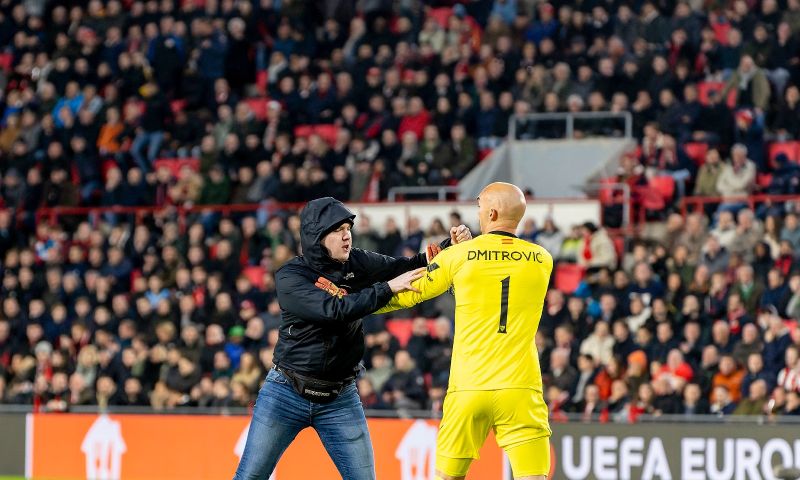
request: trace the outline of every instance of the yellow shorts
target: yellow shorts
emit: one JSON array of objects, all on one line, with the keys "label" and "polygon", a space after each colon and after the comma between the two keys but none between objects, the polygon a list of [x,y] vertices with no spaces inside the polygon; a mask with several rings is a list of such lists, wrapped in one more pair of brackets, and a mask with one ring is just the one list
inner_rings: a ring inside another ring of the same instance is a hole
[{"label": "yellow shorts", "polygon": [[461,391],[448,393],[444,402],[444,413],[437,439],[436,466],[442,473],[456,477],[465,476],[473,459],[478,459],[480,450],[488,434],[490,428],[494,431],[497,443],[507,454],[515,476],[538,475],[548,475],[550,467],[550,454],[549,439],[551,432],[548,421],[548,410],[541,392],[529,389],[506,389],[487,391]]}]

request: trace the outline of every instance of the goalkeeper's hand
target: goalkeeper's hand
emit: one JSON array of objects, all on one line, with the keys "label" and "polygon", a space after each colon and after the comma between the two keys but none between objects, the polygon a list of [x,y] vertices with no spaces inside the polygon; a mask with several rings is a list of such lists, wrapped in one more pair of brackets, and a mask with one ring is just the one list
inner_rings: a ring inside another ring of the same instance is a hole
[{"label": "goalkeeper's hand", "polygon": [[472,237],[470,230],[464,225],[462,224],[457,227],[452,227],[450,230],[451,244],[454,245],[470,240]]},{"label": "goalkeeper's hand", "polygon": [[429,243],[426,248],[426,259],[429,264],[435,257],[437,255],[441,252],[442,248],[438,244],[434,243]]}]

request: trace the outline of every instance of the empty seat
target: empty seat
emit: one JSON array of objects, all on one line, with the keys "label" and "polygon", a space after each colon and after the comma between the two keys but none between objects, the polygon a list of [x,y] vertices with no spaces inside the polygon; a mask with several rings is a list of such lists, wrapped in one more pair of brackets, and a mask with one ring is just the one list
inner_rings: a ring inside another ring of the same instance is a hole
[{"label": "empty seat", "polygon": [[13,64],[13,58],[14,60],[13,54],[9,53],[0,53],[0,68],[8,73],[11,69]]},{"label": "empty seat", "polygon": [[195,158],[164,158],[155,160],[153,169],[158,170],[161,168],[168,168],[170,171],[173,177],[178,178],[181,170],[186,166],[197,172],[199,171],[200,163],[199,159]]},{"label": "empty seat", "polygon": [[683,145],[684,152],[688,155],[697,166],[702,166],[705,160],[705,157],[709,149],[708,144],[700,142],[688,142]]},{"label": "empty seat", "polygon": [[800,142],[794,141],[790,141],[788,142],[774,142],[769,145],[768,154],[770,164],[775,165],[775,160],[778,155],[782,153],[786,155],[791,162],[797,162],[800,158]]},{"label": "empty seat", "polygon": [[260,266],[248,266],[242,270],[242,274],[249,280],[254,287],[263,292],[265,286],[264,277],[265,271],[264,267]]},{"label": "empty seat", "polygon": [[554,284],[555,288],[566,294],[572,294],[578,287],[584,276],[585,271],[583,267],[579,265],[570,263],[559,263],[556,268]]},{"label": "empty seat", "polygon": [[756,184],[763,189],[766,189],[771,183],[772,179],[772,175],[767,173],[758,173],[757,175]]},{"label": "empty seat", "polygon": [[257,120],[262,121],[266,120],[267,116],[267,107],[268,99],[264,97],[260,97],[256,98],[248,98],[243,101],[248,105],[254,116]]},{"label": "empty seat", "polygon": [[[725,86],[725,82],[700,82],[698,85],[698,99],[702,105],[709,105],[709,93],[712,91],[721,92]],[[736,105],[736,89],[731,89],[728,94],[726,99],[726,103],[730,108],[734,108]]]},{"label": "empty seat", "polygon": [[666,175],[659,175],[661,176],[656,176],[650,179],[649,185],[660,194],[665,202],[669,202],[673,199],[675,191],[675,181],[673,177]]},{"label": "empty seat", "polygon": [[259,93],[260,94],[265,96],[267,92],[268,80],[268,72],[265,70],[261,70],[256,73],[256,86]]}]

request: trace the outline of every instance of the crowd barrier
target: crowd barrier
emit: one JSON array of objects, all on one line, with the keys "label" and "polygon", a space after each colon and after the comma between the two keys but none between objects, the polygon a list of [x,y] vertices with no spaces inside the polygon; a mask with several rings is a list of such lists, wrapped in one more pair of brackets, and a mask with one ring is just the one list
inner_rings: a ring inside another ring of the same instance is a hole
[{"label": "crowd barrier", "polygon": [[[212,214],[223,216],[254,215],[267,217],[279,211],[298,211],[305,204],[284,204],[272,202],[260,204],[218,205],[208,205],[188,207],[165,206],[125,207],[120,206],[108,207],[64,207],[42,208],[36,211],[35,220],[55,223],[67,217],[96,221],[108,215],[114,215],[138,223],[149,217],[161,217],[174,218],[182,231],[190,219]],[[350,203],[346,204],[357,214],[369,217],[373,228],[382,233],[386,221],[390,218],[394,219],[401,233],[406,231],[410,219],[416,217],[423,229],[427,229],[435,218],[440,219],[445,225],[449,224],[448,216],[452,211],[460,214],[463,222],[477,228],[478,210],[476,201],[463,202],[405,201],[393,203]],[[601,210],[599,201],[594,199],[544,199],[527,201],[526,218],[534,219],[537,225],[541,226],[547,217],[551,217],[562,232],[568,233],[571,226],[589,221],[599,224],[601,219]]]},{"label": "crowd barrier", "polygon": [[[29,414],[0,414],[0,473],[40,479],[168,480],[231,479],[246,440],[249,417],[243,415]],[[613,424],[583,423],[554,423],[551,444],[552,465],[549,479],[592,479],[773,480],[796,479],[791,469],[800,469],[800,424],[720,423],[716,422]],[[439,420],[423,419],[369,418],[379,480],[434,480],[435,443]],[[340,479],[314,430],[307,429],[300,434],[284,455],[270,480]],[[467,478],[471,480],[507,480],[513,478],[504,455],[490,436]]]}]

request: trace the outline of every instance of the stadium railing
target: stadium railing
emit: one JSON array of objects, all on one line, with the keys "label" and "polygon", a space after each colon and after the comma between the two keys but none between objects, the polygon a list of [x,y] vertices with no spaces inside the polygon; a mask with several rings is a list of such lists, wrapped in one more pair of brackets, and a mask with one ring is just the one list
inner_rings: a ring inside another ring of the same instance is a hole
[{"label": "stadium railing", "polygon": [[460,191],[459,187],[455,186],[418,186],[410,187],[394,187],[390,188],[387,194],[387,198],[388,202],[394,202],[398,200],[406,201],[418,199],[429,200],[433,197],[439,201],[453,200],[457,198]]},{"label": "stadium railing", "polygon": [[756,210],[759,206],[771,206],[787,202],[800,202],[800,195],[782,195],[760,194],[753,194],[755,195],[732,197],[719,197],[689,196],[681,199],[680,204],[680,210],[683,216],[685,216],[690,213],[707,211],[706,207],[717,205],[724,203],[737,203],[745,205],[752,210]]},{"label": "stadium railing", "polygon": [[[58,207],[45,207],[35,210],[34,217],[37,223],[45,220],[54,223],[63,217],[84,217],[94,221],[101,216],[110,214],[131,217],[139,224],[146,216],[158,216],[167,215],[176,217],[182,230],[186,224],[187,218],[193,215],[204,214],[218,214],[223,215],[242,214],[259,212],[272,213],[279,211],[297,211],[305,204],[299,203],[289,203],[263,202],[258,204],[204,205],[197,205],[189,207],[171,205],[159,206],[112,206]],[[18,220],[22,219],[26,212],[18,212]]]},{"label": "stadium railing", "polygon": [[[574,139],[576,130],[576,120],[582,128],[597,128],[601,121],[606,123],[605,129],[600,136],[612,136],[626,138],[633,138],[633,118],[630,112],[606,112],[571,112],[533,113],[521,115],[512,115],[509,121],[508,140],[512,141],[519,140],[554,139]],[[543,131],[538,128],[546,122],[548,128],[554,129],[549,132]],[[617,125],[622,121],[621,128]]]}]

